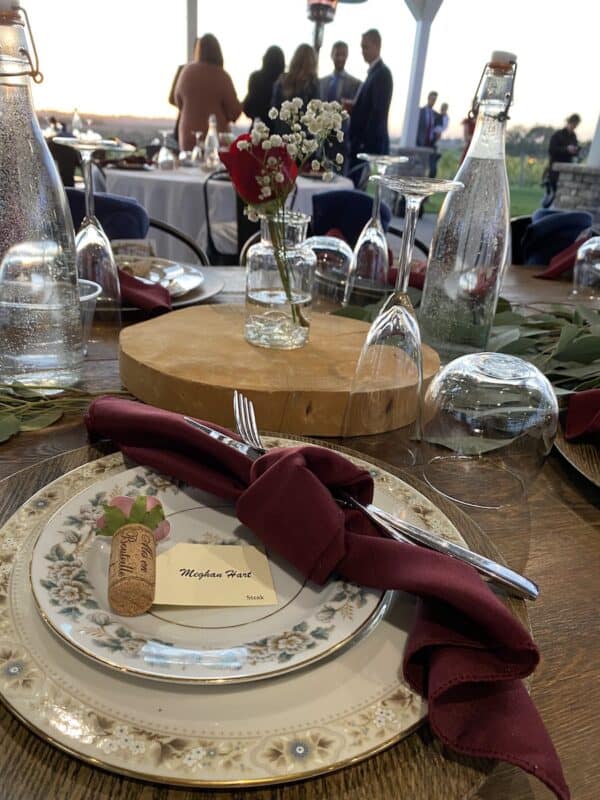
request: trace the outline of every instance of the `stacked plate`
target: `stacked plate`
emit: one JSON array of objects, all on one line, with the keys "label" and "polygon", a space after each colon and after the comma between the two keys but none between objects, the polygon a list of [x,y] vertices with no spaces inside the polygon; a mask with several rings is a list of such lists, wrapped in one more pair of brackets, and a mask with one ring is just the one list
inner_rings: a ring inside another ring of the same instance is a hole
[{"label": "stacked plate", "polygon": [[[413,730],[426,716],[425,702],[409,690],[402,678],[402,653],[415,609],[412,597],[367,589],[332,577],[325,586],[312,585],[274,554],[268,553],[278,604],[251,608],[202,608],[155,606],[145,615],[124,619],[112,613],[106,596],[110,543],[93,532],[104,505],[115,495],[154,495],[160,500],[171,525],[171,537],[158,545],[159,553],[179,542],[260,544],[238,521],[232,505],[142,467],[127,469],[119,453],[75,469],[34,495],[0,530],[1,587],[6,600],[0,611],[0,695],[21,719],[59,747],[109,769],[153,780],[196,786],[225,786],[279,783],[332,770],[377,752]],[[376,483],[376,501],[382,507],[461,541],[453,526],[430,501],[392,475],[370,467]]]},{"label": "stacked plate", "polygon": [[213,275],[206,275],[197,267],[151,256],[143,255],[116,254],[115,259],[119,268],[135,277],[142,282],[161,285],[168,290],[172,300],[172,307],[178,308],[205,300],[213,296],[222,290],[224,283],[221,279]]}]

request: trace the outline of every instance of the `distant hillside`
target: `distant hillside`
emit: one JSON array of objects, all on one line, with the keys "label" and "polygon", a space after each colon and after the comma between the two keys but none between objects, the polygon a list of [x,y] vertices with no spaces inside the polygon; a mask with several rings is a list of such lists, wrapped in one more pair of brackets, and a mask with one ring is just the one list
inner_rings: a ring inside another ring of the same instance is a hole
[{"label": "distant hillside", "polygon": [[[160,130],[173,130],[175,121],[175,108],[173,118],[155,118],[120,116],[104,116],[85,111],[78,111],[85,125],[89,118],[93,130],[109,138],[116,137],[128,141],[134,142],[141,146],[149,143],[158,135]],[[54,116],[59,121],[66,125],[70,132],[73,111],[48,110],[44,109],[38,112],[38,116],[41,126],[45,127],[48,123],[48,118]]]}]

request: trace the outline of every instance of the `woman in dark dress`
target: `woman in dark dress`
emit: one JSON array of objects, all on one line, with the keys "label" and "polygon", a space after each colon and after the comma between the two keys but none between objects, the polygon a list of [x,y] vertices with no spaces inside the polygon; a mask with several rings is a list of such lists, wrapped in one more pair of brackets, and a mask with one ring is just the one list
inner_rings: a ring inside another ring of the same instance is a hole
[{"label": "woman in dark dress", "polygon": [[309,44],[301,44],[296,50],[290,63],[289,70],[280,77],[274,84],[271,105],[278,108],[284,100],[290,100],[298,96],[303,100],[305,105],[312,99],[320,98],[319,85],[317,73],[317,61],[314,49]]},{"label": "woman in dark dress", "polygon": [[253,120],[257,118],[261,119],[265,124],[269,124],[268,113],[271,106],[271,99],[275,82],[283,72],[285,67],[285,59],[283,51],[277,46],[270,46],[264,54],[261,69],[252,73],[249,78],[247,95],[243,103],[243,109],[246,116]]}]

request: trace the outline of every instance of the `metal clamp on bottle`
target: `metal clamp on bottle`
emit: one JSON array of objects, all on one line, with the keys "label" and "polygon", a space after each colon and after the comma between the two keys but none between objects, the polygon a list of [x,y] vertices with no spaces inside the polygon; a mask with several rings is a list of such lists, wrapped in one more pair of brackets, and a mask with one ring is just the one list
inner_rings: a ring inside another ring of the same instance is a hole
[{"label": "metal clamp on bottle", "polygon": [[28,15],[25,9],[21,7],[18,0],[0,0],[0,23],[5,15],[12,17],[12,22],[16,16],[19,23],[24,25],[27,37],[31,44],[31,49],[33,53],[33,60],[29,51],[26,47],[19,47],[18,54],[22,57],[26,58],[30,68],[15,72],[2,72],[3,77],[8,77],[31,76],[34,82],[39,84],[43,81],[44,77],[39,68],[39,60],[34,38]]}]

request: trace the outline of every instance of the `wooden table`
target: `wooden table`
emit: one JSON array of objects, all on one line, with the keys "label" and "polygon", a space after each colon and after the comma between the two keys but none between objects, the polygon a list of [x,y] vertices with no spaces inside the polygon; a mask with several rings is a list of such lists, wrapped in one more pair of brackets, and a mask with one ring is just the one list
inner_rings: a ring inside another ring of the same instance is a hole
[{"label": "wooden table", "polygon": [[[542,587],[541,598],[529,607],[532,630],[544,658],[531,684],[533,697],[558,750],[574,800],[597,800],[600,783],[600,738],[597,734],[600,715],[600,627],[598,619],[600,560],[600,491],[580,477],[557,453],[551,454],[524,508],[506,513],[479,512],[471,514],[513,567],[526,573]],[[33,735],[2,706],[0,710],[0,800],[39,800],[104,798],[114,800],[190,800],[195,797],[301,800],[388,800],[396,796],[394,749],[330,776],[284,787],[226,793],[171,789],[116,776],[80,763],[77,759],[62,754]],[[22,434],[0,447],[0,479],[23,469],[88,443],[80,416],[38,433]],[[480,800],[542,800],[552,796],[540,783],[516,769],[505,765],[497,767],[474,796]],[[119,387],[114,332],[95,328],[100,341],[91,345],[86,370],[86,384],[91,391],[107,391]],[[553,302],[567,299],[569,284],[532,279],[531,269],[513,268],[509,271],[502,294],[512,300]],[[352,439],[352,447],[368,456],[395,465],[396,434]],[[243,288],[241,269],[219,270],[227,279],[226,289],[214,302],[240,302]],[[4,520],[18,501],[0,483],[0,520]],[[444,787],[429,786],[419,798],[444,798]],[[48,462],[46,480],[56,476],[57,463]],[[427,726],[417,736],[428,737]]]}]

